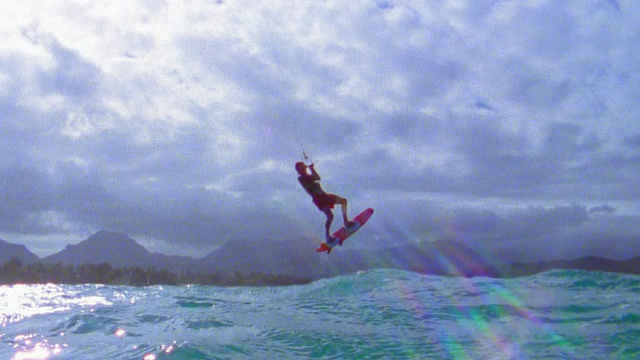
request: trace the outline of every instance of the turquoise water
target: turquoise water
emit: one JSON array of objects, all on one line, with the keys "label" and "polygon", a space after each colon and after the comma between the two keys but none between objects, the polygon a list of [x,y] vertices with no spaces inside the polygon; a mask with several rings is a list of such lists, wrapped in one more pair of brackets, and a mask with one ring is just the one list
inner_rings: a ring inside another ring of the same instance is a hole
[{"label": "turquoise water", "polygon": [[420,275],[401,271],[381,270],[328,279],[301,286],[253,288],[230,288],[195,286],[142,288],[90,285],[79,286],[23,285],[0,287],[0,359],[338,359],[343,358],[368,359],[632,359],[640,357],[640,276],[574,271],[556,271],[517,279],[453,278]]}]

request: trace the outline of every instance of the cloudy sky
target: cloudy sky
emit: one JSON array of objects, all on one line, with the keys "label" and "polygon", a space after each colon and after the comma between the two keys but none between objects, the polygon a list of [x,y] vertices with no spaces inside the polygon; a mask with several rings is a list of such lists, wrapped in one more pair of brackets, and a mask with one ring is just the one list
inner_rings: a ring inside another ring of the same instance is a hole
[{"label": "cloudy sky", "polygon": [[203,256],[224,242],[237,239],[323,239],[323,217],[297,182],[293,166],[305,150],[322,176],[324,189],[349,198],[351,215],[372,206],[377,213],[350,246],[387,246],[409,242],[453,239],[503,256],[569,257],[591,253],[627,257],[640,254],[640,2],[629,0],[435,0],[431,1],[329,0],[42,1],[11,0],[0,3],[0,238],[25,245],[39,256],[52,254],[103,229],[126,233],[154,252]]}]

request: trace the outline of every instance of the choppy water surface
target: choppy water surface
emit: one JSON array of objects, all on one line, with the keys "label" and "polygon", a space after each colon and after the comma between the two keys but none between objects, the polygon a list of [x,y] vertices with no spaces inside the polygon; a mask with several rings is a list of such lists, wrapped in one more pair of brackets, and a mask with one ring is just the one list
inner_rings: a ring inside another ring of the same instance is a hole
[{"label": "choppy water surface", "polygon": [[435,277],[385,269],[325,280],[302,286],[251,288],[230,288],[197,286],[140,288],[91,285],[78,286],[22,285],[0,287],[0,359],[159,359],[294,358],[503,359],[541,359],[564,358],[587,359],[620,358],[640,358],[640,276],[573,271],[555,271],[529,277],[509,279]]}]

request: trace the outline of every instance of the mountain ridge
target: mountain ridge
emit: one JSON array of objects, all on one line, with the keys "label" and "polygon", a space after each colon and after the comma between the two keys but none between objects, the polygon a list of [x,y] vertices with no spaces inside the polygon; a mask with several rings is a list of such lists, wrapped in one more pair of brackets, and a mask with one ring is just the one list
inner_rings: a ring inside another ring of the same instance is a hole
[{"label": "mountain ridge", "polygon": [[[315,242],[309,238],[293,240],[259,240],[240,239],[229,241],[203,258],[195,258],[152,253],[126,234],[102,230],[77,244],[67,246],[59,252],[40,259],[23,245],[8,244],[0,239],[0,250],[10,245],[11,253],[3,251],[0,254],[21,254],[18,259],[26,264],[34,263],[40,260],[48,264],[63,263],[76,266],[87,264],[109,263],[115,268],[128,268],[133,267],[163,269],[179,274],[188,272],[233,275],[263,274],[289,276],[301,278],[316,279],[380,268],[398,269],[433,275],[470,277],[474,276],[505,277],[523,276],[554,269],[579,269],[597,271],[608,271],[635,274],[640,273],[640,256],[622,261],[593,256],[589,256],[571,260],[552,260],[529,263],[502,263],[484,258],[475,250],[457,241],[444,239],[436,242],[423,242],[376,249],[357,249],[341,248],[329,255],[315,253]],[[0,256],[0,264],[12,259]]]},{"label": "mountain ridge", "polygon": [[[168,256],[164,254],[151,253],[126,234],[106,231],[100,231],[77,244],[67,246],[61,251],[42,259],[49,264],[60,262],[76,266],[88,263],[94,264],[107,262],[118,268],[138,266],[144,268],[153,267],[178,273],[191,272],[217,273],[231,275],[236,273],[247,274],[258,273],[311,278],[315,279],[383,267],[443,275],[476,276],[480,275],[495,276],[496,272],[492,265],[485,262],[471,249],[462,244],[444,242],[411,244],[384,249],[354,249],[342,248],[329,255],[314,252],[316,245],[309,237],[295,240],[258,240],[240,239],[229,241],[203,258]],[[440,258],[464,257],[468,264],[460,264],[456,269],[450,269],[431,254],[440,254]],[[473,259],[473,265],[469,265],[469,259]]]},{"label": "mountain ridge", "polygon": [[14,244],[0,239],[0,265],[15,258],[24,264],[32,264],[37,262],[40,260],[39,257],[27,249],[26,245]]}]

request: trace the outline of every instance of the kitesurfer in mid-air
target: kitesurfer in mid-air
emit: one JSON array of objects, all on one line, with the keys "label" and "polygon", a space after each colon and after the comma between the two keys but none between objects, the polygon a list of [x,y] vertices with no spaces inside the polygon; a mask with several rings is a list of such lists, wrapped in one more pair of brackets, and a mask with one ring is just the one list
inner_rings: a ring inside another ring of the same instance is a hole
[{"label": "kitesurfer in mid-air", "polygon": [[[330,235],[330,229],[334,216],[332,209],[337,204],[341,205],[344,225],[348,228],[356,224],[348,219],[347,210],[347,199],[331,193],[326,193],[322,188],[319,182],[321,178],[315,169],[313,164],[308,166],[303,162],[297,162],[294,167],[299,175],[298,180],[305,190],[312,198],[314,203],[320,211],[324,212],[327,219],[325,224],[326,238],[327,243],[338,241]],[[306,170],[310,168],[311,174]]]}]

